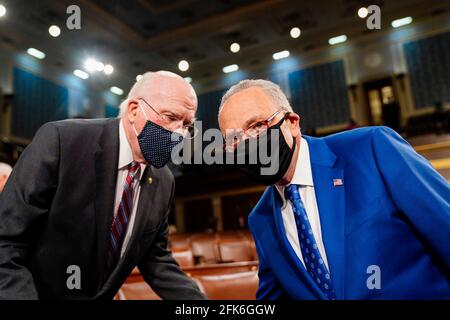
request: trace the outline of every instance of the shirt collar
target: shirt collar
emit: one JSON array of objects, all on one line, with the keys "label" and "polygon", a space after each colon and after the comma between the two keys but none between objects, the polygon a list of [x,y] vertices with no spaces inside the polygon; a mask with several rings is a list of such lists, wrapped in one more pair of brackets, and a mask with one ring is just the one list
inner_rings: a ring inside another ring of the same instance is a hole
[{"label": "shirt collar", "polygon": [[[118,169],[120,170],[125,168],[134,160],[131,147],[126,135],[122,120],[121,119],[119,126],[119,154]],[[146,167],[146,165],[142,163],[141,164],[141,176]]]},{"label": "shirt collar", "polygon": [[[309,147],[307,142],[302,136],[301,140],[299,154],[296,164],[293,177],[290,184],[295,184],[301,186],[308,186],[313,187],[314,185],[312,175],[311,164],[310,160]],[[276,188],[280,194],[282,199],[285,204],[284,193],[285,186],[276,185]]]}]

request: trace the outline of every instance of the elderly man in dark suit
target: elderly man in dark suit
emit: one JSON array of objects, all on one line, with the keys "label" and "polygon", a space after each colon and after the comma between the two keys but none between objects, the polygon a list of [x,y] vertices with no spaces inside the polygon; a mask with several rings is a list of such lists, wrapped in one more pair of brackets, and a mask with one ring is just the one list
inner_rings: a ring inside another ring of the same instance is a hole
[{"label": "elderly man in dark suit", "polygon": [[20,158],[0,198],[0,299],[112,299],[134,267],[138,266],[143,276],[157,294],[166,299],[200,299],[204,298],[196,285],[181,270],[166,247],[168,235],[168,215],[174,191],[174,179],[166,165],[172,151],[192,125],[197,107],[197,100],[194,90],[185,80],[172,72],[148,72],[135,84],[122,104],[120,119],[70,120],[47,123],[37,133]]}]

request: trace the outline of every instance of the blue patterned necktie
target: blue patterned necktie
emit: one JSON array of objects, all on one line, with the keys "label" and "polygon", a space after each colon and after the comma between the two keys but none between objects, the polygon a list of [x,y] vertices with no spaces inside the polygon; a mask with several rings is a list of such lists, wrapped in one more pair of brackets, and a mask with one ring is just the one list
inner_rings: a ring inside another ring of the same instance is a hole
[{"label": "blue patterned necktie", "polygon": [[298,190],[298,185],[292,184],[285,188],[285,196],[292,204],[292,208],[294,213],[299,239],[301,251],[305,266],[308,273],[320,288],[328,299],[335,300],[335,292],[331,281],[330,274],[322,258],[312,231],[309,220]]}]

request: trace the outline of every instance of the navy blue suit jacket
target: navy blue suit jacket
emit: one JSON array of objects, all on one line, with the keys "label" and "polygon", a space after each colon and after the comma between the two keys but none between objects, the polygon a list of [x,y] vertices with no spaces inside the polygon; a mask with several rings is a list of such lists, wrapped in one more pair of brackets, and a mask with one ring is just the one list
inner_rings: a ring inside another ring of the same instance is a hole
[{"label": "navy blue suit jacket", "polygon": [[[384,127],[369,127],[349,131],[321,138],[304,137],[309,145],[312,172],[321,225],[324,244],[337,299],[450,299],[450,187],[448,182],[434,170],[428,161],[416,153],[410,145],[391,129]],[[287,240],[281,215],[281,199],[274,186],[269,186],[249,217],[249,225],[255,240],[260,263],[257,299],[325,299],[321,290],[308,274]],[[372,286],[375,273],[379,276],[379,289]],[[343,186],[334,186],[333,179],[342,179]]]}]

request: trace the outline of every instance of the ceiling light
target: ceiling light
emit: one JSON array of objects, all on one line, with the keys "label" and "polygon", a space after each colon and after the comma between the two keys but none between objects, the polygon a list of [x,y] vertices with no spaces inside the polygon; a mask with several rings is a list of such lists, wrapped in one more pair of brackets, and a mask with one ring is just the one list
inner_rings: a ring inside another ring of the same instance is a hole
[{"label": "ceiling light", "polygon": [[301,35],[301,31],[300,28],[296,27],[293,27],[290,31],[290,36],[295,39],[299,37]]},{"label": "ceiling light", "polygon": [[95,67],[96,71],[101,72],[104,70],[104,64],[102,62],[98,61],[97,61],[95,65]]},{"label": "ceiling light", "polygon": [[60,35],[61,31],[61,29],[57,26],[55,25],[51,25],[53,26],[50,26],[48,30],[49,34],[53,37],[58,37]]},{"label": "ceiling light", "polygon": [[235,43],[237,42],[233,43],[230,46],[230,51],[234,53],[236,53],[240,51],[240,47],[239,43]]},{"label": "ceiling light", "polygon": [[97,61],[94,59],[90,58],[85,61],[84,66],[85,70],[89,71],[87,72],[92,72],[96,71],[97,67]]},{"label": "ceiling light", "polygon": [[47,56],[46,55],[45,53],[38,50],[34,48],[29,48],[27,51],[28,54],[38,59],[43,59]]},{"label": "ceiling light", "polygon": [[108,64],[107,63],[104,67],[103,72],[107,75],[109,75],[113,73],[114,69],[112,65]]},{"label": "ceiling light", "polygon": [[189,68],[189,64],[186,60],[182,60],[178,63],[178,67],[180,71],[184,71],[183,72],[188,70]]},{"label": "ceiling light", "polygon": [[0,17],[1,17],[5,16],[7,11],[5,6],[4,5],[0,5]]},{"label": "ceiling light", "polygon": [[274,60],[278,60],[283,59],[289,57],[290,53],[288,50],[284,50],[284,51],[277,52],[272,55],[272,56]]},{"label": "ceiling light", "polygon": [[347,40],[347,36],[345,35],[338,35],[340,36],[333,37],[328,40],[328,43],[331,45],[333,45],[345,42]]},{"label": "ceiling light", "polygon": [[140,74],[136,76],[136,81],[140,81],[141,80],[143,76]]},{"label": "ceiling light", "polygon": [[192,78],[190,77],[185,77],[184,80],[189,83],[193,82],[192,81]]},{"label": "ceiling light", "polygon": [[237,71],[239,68],[240,67],[236,64],[231,64],[233,65],[229,65],[222,68],[224,69],[222,69],[224,73],[229,73]]},{"label": "ceiling light", "polygon": [[368,9],[364,7],[361,7],[358,11],[358,16],[361,18],[366,18],[368,14]]},{"label": "ceiling light", "polygon": [[121,95],[124,93],[122,89],[115,86],[114,86],[110,88],[110,91],[115,94],[120,96]]},{"label": "ceiling light", "polygon": [[89,78],[89,74],[84,71],[77,69],[75,70],[74,70],[73,74],[78,77],[82,79],[85,79]]},{"label": "ceiling light", "polygon": [[409,17],[406,17],[392,21],[391,23],[392,27],[396,28],[409,24],[413,21],[412,17],[408,16]]}]

